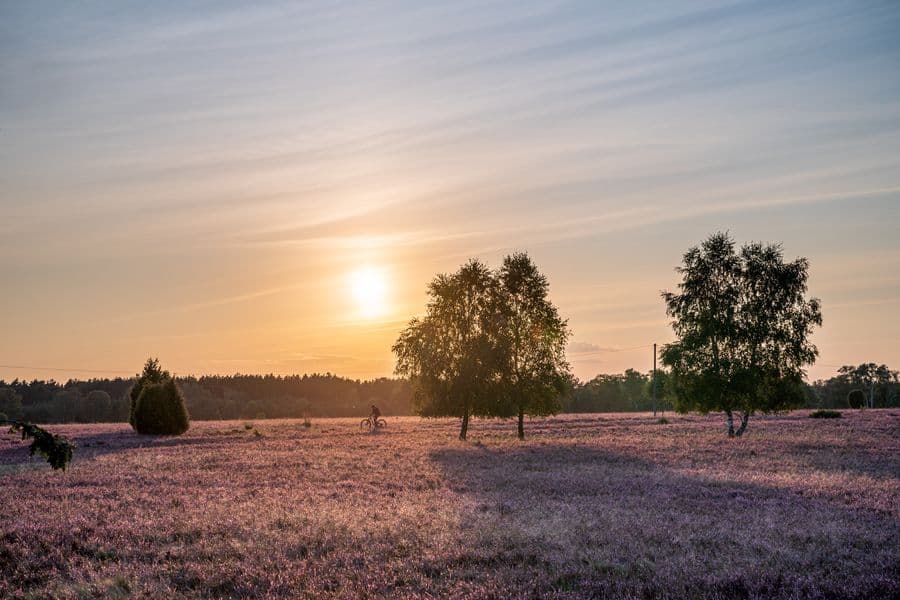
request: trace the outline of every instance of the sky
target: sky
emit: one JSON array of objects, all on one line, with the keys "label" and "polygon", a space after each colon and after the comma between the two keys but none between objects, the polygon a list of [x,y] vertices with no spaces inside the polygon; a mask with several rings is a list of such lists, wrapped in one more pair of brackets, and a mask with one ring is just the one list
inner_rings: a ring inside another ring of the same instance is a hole
[{"label": "sky", "polygon": [[493,2],[480,0],[434,3],[0,2],[0,366],[0,379],[130,375],[151,355],[176,374],[332,372],[358,379],[391,375],[391,345],[408,319],[424,312],[428,280],[476,256],[496,267],[507,253],[526,250],[550,280],[552,298],[574,332],[568,356],[577,377],[652,367],[652,345],[674,340],[659,292],[678,284],[674,270],[686,250],[717,230],[729,230],[738,241],[781,242],[787,258],[805,256],[811,262],[809,292],[823,301],[824,326],[813,336],[821,355],[809,378],[829,377],[839,365],[872,361],[900,366],[900,2]]}]

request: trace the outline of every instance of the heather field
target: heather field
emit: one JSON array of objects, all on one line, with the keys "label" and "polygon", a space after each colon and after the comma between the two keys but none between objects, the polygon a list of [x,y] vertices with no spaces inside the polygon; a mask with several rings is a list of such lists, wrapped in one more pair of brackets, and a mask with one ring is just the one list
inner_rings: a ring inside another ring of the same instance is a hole
[{"label": "heather field", "polygon": [[466,444],[456,441],[456,421],[389,417],[386,431],[359,433],[356,420],[318,420],[308,429],[299,421],[197,422],[179,438],[137,436],[125,425],[71,425],[50,427],[75,439],[79,445],[72,468],[62,475],[27,455],[26,446],[7,434],[0,440],[0,597],[717,597],[897,597],[900,593],[900,410],[846,411],[843,420],[809,419],[804,411],[753,420],[744,439],[726,440],[721,417],[669,416],[671,424],[658,424],[648,415],[572,415],[528,422],[527,442],[517,442],[512,422],[475,421]]}]

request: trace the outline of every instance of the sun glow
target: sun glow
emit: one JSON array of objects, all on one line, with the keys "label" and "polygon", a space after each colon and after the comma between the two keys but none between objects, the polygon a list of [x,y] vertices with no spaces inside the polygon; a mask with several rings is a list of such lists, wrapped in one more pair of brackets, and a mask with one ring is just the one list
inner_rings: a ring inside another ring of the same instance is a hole
[{"label": "sun glow", "polygon": [[356,303],[359,315],[370,319],[383,315],[387,309],[387,280],[384,270],[373,267],[364,267],[350,274],[349,279],[351,293]]}]

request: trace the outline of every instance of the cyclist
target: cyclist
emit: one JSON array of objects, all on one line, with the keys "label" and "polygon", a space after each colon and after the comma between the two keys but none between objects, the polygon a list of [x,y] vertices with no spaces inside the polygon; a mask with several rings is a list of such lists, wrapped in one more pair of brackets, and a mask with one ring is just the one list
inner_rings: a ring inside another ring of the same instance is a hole
[{"label": "cyclist", "polygon": [[371,407],[371,412],[369,416],[372,422],[373,428],[377,427],[378,420],[381,416],[380,411],[377,406],[373,404]]}]

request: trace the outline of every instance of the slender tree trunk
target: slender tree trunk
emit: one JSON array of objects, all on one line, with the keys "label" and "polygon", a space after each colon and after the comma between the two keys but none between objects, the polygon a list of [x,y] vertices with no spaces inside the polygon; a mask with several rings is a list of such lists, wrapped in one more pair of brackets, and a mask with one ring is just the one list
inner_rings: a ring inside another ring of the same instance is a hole
[{"label": "slender tree trunk", "polygon": [[733,415],[731,409],[726,409],[727,424],[728,432],[728,437],[734,437],[735,435]]},{"label": "slender tree trunk", "polygon": [[750,410],[746,410],[748,411],[743,412],[739,429],[735,432],[735,436],[739,437],[742,436],[746,429],[748,422],[750,414]]},{"label": "slender tree trunk", "polygon": [[459,438],[462,442],[466,440],[468,424],[469,420],[469,414],[468,405],[464,409],[464,413],[462,418],[461,429],[459,434]]},{"label": "slender tree trunk", "polygon": [[524,440],[525,435],[524,434],[524,407],[520,405],[518,413],[518,440]]}]

